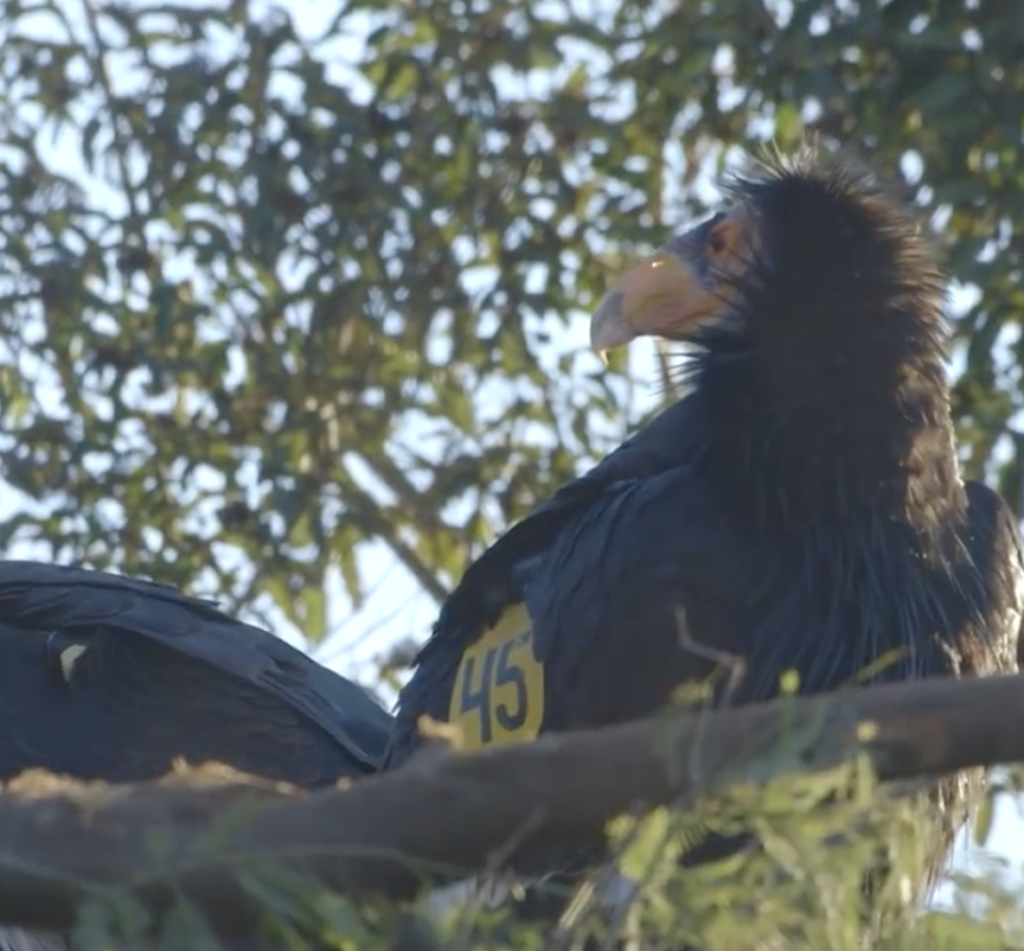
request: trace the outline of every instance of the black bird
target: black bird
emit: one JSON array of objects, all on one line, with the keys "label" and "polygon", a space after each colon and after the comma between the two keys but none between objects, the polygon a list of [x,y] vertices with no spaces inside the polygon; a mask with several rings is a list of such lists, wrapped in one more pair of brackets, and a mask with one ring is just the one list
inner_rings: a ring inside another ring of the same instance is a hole
[{"label": "black bird", "polygon": [[[191,598],[168,586],[97,571],[29,562],[0,561],[0,779],[8,779],[29,768],[39,768],[85,780],[136,782],[166,775],[178,757],[195,764],[214,759],[246,772],[310,789],[377,772],[382,766],[393,718],[364,689],[327,669],[272,634],[229,617],[210,602]],[[66,935],[0,927],[0,951],[62,951],[69,946]],[[232,951],[248,951],[251,944],[232,942]]]},{"label": "black bird", "polygon": [[[847,686],[878,660],[872,682],[935,676],[975,676],[1015,670],[1024,599],[1024,570],[1017,527],[1004,501],[985,485],[960,479],[944,371],[947,341],[942,280],[931,245],[908,208],[869,172],[849,159],[806,150],[793,159],[773,158],[731,181],[724,210],[631,269],[599,306],[592,323],[592,343],[599,353],[649,334],[690,344],[680,370],[686,393],[584,477],[564,487],[474,561],[448,600],[400,698],[389,763],[399,764],[418,746],[417,719],[424,714],[461,725],[467,747],[529,739],[544,731],[599,726],[655,713],[681,683],[713,673],[713,662],[686,641],[742,659],[745,675],[732,694],[733,702],[759,702],[777,693],[781,673],[795,669],[803,694]],[[969,788],[963,777],[945,784],[938,798],[951,835]],[[724,842],[709,840],[689,856],[699,862],[723,854]]]},{"label": "black bird", "polygon": [[0,561],[0,780],[35,766],[82,779],[132,783],[166,774],[178,756],[194,763],[213,759],[254,774],[312,789],[379,770],[393,723],[390,715],[362,688],[327,669],[272,634],[229,617],[210,602],[188,597],[170,586],[96,571],[30,562]]}]

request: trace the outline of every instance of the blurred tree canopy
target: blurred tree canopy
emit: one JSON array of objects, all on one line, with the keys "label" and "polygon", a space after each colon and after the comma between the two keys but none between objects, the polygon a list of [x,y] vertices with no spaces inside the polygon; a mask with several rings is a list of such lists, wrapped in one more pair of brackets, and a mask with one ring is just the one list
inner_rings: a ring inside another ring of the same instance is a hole
[{"label": "blurred tree canopy", "polygon": [[1024,434],[1014,422],[1022,403],[1023,235],[1012,226],[1024,219],[1024,6],[1017,0],[668,0],[373,0],[273,7],[244,1],[0,0],[0,475],[9,488],[0,526],[0,548],[34,540],[52,557],[152,576],[249,610],[273,602],[312,640],[325,633],[325,585],[336,570],[357,605],[367,589],[359,551],[370,542],[386,544],[426,592],[439,599],[493,534],[618,440],[635,415],[623,365],[608,373],[586,351],[583,315],[601,293],[617,256],[644,251],[713,198],[705,183],[740,148],[773,138],[791,146],[805,128],[859,146],[890,172],[900,171],[945,238],[953,275],[976,288],[959,320],[956,405],[966,470],[994,480],[1020,507]]}]

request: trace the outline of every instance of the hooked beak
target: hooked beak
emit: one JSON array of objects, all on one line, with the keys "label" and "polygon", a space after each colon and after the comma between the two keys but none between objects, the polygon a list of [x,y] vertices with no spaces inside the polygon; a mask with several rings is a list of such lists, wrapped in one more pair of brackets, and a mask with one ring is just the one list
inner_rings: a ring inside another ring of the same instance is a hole
[{"label": "hooked beak", "polygon": [[698,327],[720,317],[734,305],[743,275],[755,256],[759,231],[756,217],[745,205],[738,205],[716,215],[688,232],[671,239],[651,256],[628,271],[599,304],[591,323],[591,346],[606,361],[605,353],[640,336],[656,336],[672,340],[687,340]]},{"label": "hooked beak", "polygon": [[717,310],[718,301],[708,291],[683,250],[666,245],[627,272],[600,302],[591,322],[590,333],[592,349],[607,363],[607,351],[627,344],[637,337],[650,335],[677,338],[686,330]]}]

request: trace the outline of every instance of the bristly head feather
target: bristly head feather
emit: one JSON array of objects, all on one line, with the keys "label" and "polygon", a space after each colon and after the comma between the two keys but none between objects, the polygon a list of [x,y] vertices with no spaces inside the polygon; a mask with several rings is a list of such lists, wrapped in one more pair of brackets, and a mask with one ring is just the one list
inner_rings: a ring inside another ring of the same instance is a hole
[{"label": "bristly head feather", "polygon": [[710,465],[717,458],[720,478],[757,488],[752,504],[780,527],[790,519],[834,524],[875,499],[891,512],[895,505],[911,520],[927,521],[934,504],[962,502],[945,377],[948,328],[944,314],[944,282],[933,245],[908,206],[864,164],[848,154],[823,154],[809,146],[793,156],[767,155],[730,177],[724,188],[731,208],[741,208],[753,236],[743,244],[743,258],[718,271],[721,310],[679,338],[692,345],[673,368],[671,385],[694,390],[692,397],[707,402],[709,427],[704,436]]}]

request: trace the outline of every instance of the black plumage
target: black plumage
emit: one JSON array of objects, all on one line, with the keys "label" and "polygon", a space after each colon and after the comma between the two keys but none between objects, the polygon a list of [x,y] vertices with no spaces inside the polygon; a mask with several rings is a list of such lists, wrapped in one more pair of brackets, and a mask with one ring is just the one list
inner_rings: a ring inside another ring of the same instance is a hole
[{"label": "black plumage", "polygon": [[[195,764],[214,760],[249,773],[311,789],[374,773],[382,766],[393,719],[367,692],[266,631],[233,619],[210,602],[188,597],[172,587],[102,572],[30,562],[0,561],[0,781],[33,767],[79,778],[132,783],[166,775],[178,759]],[[0,951],[49,951],[71,947],[68,935],[0,927]],[[254,943],[233,941],[226,945],[235,951],[248,951]]]},{"label": "black plumage", "polygon": [[211,603],[187,597],[172,587],[96,571],[28,562],[0,561],[0,778],[8,778],[33,766],[80,778],[132,783],[165,774],[179,757],[193,763],[215,760],[253,774],[313,788],[374,772],[381,766],[393,718],[362,689],[271,634],[227,616]]},{"label": "black plumage", "polygon": [[[400,699],[389,763],[398,764],[418,746],[417,717],[458,720],[474,746],[481,744],[481,713],[490,712],[492,742],[527,739],[537,732],[604,725],[657,712],[681,682],[710,675],[713,663],[679,636],[681,620],[691,641],[740,658],[746,671],[731,699],[750,703],[776,694],[782,672],[794,669],[804,694],[839,688],[888,655],[869,680],[982,675],[1015,670],[1024,599],[1021,545],[1012,515],[997,493],[959,477],[944,367],[947,340],[942,279],[930,243],[907,207],[855,162],[808,151],[793,159],[773,159],[730,183],[726,210],[665,246],[626,276],[601,304],[592,324],[592,343],[601,351],[651,334],[691,344],[679,368],[685,394],[585,476],[566,486],[474,561],[446,603]],[[526,605],[513,648],[492,633],[491,659],[474,644],[516,602]],[[958,824],[969,786],[963,777],[944,786],[939,798],[948,833]],[[711,842],[693,860],[720,854],[723,844]],[[503,707],[509,729],[495,730]]]}]

